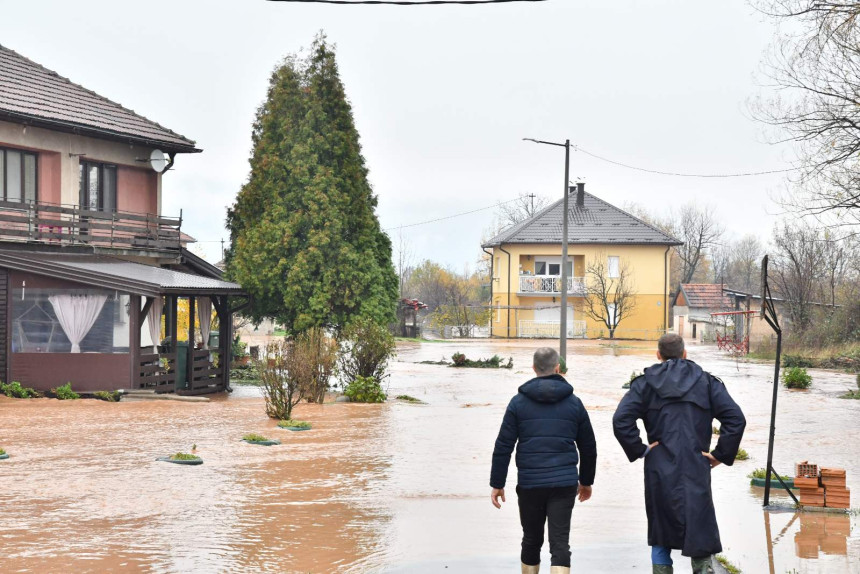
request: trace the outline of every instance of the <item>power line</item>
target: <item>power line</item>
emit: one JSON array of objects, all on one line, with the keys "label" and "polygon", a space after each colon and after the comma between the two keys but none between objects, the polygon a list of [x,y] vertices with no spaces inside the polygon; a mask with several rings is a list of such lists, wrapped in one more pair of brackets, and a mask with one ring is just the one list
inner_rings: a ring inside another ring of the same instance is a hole
[{"label": "power line", "polygon": [[748,177],[790,172],[795,171],[800,168],[792,168],[754,172],[714,174],[703,174],[663,171],[634,166],[610,159],[590,152],[577,145],[573,145],[574,149],[596,159],[618,166],[633,170],[654,174],[679,177],[702,178],[729,178]]},{"label": "power line", "polygon": [[345,5],[387,5],[410,6],[437,5],[467,5],[488,4],[511,3],[534,2],[543,2],[548,0],[427,0],[423,1],[409,0],[266,0],[272,2],[312,3]]},{"label": "power line", "polygon": [[410,224],[396,226],[384,229],[383,231],[389,231],[412,227],[433,223],[458,217],[498,207],[499,206],[519,200],[519,197],[510,200],[483,207],[438,218]]}]

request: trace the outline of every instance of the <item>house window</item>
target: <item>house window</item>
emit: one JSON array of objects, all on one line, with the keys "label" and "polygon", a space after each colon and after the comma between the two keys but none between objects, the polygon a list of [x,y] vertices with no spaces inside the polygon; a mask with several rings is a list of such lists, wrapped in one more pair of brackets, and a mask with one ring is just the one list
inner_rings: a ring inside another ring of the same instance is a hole
[{"label": "house window", "polygon": [[[559,258],[559,262],[535,261],[535,275],[560,276],[561,274],[561,264]],[[567,268],[568,276],[572,276],[572,261],[568,261]]]},{"label": "house window", "polygon": [[82,161],[80,165],[80,207],[87,210],[112,212],[116,210],[117,178],[115,165]]},{"label": "house window", "polygon": [[618,278],[620,275],[620,260],[619,256],[608,256],[608,278]]},{"label": "house window", "polygon": [[36,200],[37,178],[37,163],[36,154],[17,150],[5,149],[0,148],[0,200],[14,202],[31,202]]},{"label": "house window", "polygon": [[544,261],[535,261],[535,275],[547,275],[547,263]]},{"label": "house window", "polygon": [[608,304],[607,307],[609,324],[615,326],[616,324],[616,304]]},{"label": "house window", "polygon": [[501,320],[501,309],[499,300],[496,300],[495,305],[496,303],[495,316],[495,322],[500,324]]}]

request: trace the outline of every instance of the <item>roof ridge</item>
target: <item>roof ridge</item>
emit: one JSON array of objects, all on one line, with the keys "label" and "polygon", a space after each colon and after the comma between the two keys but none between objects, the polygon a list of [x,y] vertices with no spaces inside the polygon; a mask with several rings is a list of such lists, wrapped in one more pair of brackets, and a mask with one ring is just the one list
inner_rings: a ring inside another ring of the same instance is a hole
[{"label": "roof ridge", "polygon": [[90,89],[85,87],[58,73],[6,46],[0,43],[0,52],[5,51],[12,54],[16,57],[40,69],[44,72],[88,93],[97,98],[130,113],[136,117],[156,126],[174,136],[186,141],[190,146],[196,146],[196,141],[191,139],[168,128],[155,121],[148,118],[137,112]]}]

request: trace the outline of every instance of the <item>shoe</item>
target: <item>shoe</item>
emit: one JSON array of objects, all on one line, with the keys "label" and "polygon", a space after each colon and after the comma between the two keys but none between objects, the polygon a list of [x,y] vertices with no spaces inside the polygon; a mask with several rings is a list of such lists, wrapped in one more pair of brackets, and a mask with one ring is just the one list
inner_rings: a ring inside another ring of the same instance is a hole
[{"label": "shoe", "polygon": [[521,574],[539,574],[539,570],[540,564],[534,565],[527,565],[521,562]]},{"label": "shoe", "polygon": [[691,558],[691,561],[693,574],[714,574],[714,570],[712,566],[712,559],[710,555],[706,557],[698,558]]},{"label": "shoe", "polygon": [[652,574],[673,574],[673,565],[662,565],[652,564]]},{"label": "shoe", "polygon": [[570,567],[560,566],[551,566],[551,571],[550,569],[551,574],[570,574],[571,570]]}]

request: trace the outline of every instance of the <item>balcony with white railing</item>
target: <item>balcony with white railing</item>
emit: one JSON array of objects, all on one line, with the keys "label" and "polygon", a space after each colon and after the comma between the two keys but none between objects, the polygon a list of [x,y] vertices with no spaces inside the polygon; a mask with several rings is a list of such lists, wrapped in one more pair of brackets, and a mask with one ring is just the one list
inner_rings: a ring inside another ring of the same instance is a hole
[{"label": "balcony with white railing", "polygon": [[[561,293],[561,287],[562,281],[560,276],[540,275],[520,275],[518,295],[556,295]],[[571,295],[580,296],[584,296],[586,292],[584,277],[567,277],[567,293]]]},{"label": "balcony with white railing", "polygon": [[[555,339],[559,338],[560,328],[560,321],[519,320],[518,323],[518,331],[517,336],[523,338],[551,338]],[[586,322],[583,320],[568,321],[567,330],[567,338],[586,338]]]}]

